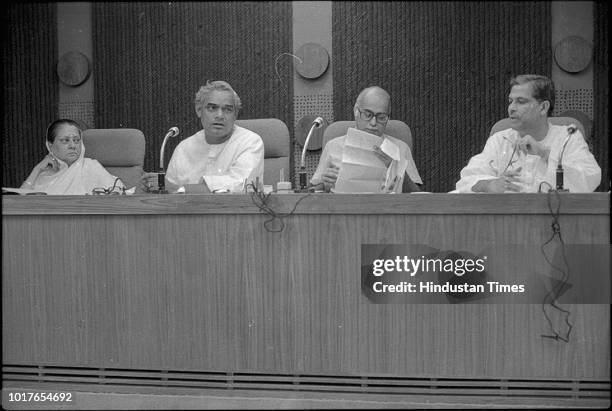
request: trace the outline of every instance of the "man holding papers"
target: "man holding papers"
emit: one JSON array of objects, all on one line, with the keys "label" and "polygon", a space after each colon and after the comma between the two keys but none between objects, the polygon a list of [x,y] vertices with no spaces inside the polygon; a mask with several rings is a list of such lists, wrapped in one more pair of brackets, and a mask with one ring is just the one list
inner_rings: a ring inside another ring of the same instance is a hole
[{"label": "man holding papers", "polygon": [[358,96],[354,109],[356,128],[349,128],[347,135],[330,140],[325,146],[317,168],[311,180],[311,185],[326,192],[349,193],[401,193],[404,178],[408,178],[409,192],[420,191],[415,183],[423,184],[413,159],[410,149],[406,143],[394,137],[384,134],[390,113],[390,95],[380,87],[374,86],[364,89]]}]

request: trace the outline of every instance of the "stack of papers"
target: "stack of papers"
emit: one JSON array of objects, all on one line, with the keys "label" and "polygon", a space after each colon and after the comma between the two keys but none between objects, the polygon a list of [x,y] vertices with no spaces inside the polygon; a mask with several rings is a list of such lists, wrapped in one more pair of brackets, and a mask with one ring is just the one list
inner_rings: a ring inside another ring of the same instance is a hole
[{"label": "stack of papers", "polygon": [[2,193],[4,194],[8,194],[31,195],[46,195],[46,192],[36,191],[31,189],[15,188],[6,187],[2,187]]},{"label": "stack of papers", "polygon": [[349,128],[347,134],[344,145],[342,159],[338,176],[333,192],[338,193],[380,193],[386,184],[388,176],[388,170],[378,154],[375,153],[374,146],[378,146],[394,160],[399,159],[399,148],[393,143],[386,139],[354,128]]}]

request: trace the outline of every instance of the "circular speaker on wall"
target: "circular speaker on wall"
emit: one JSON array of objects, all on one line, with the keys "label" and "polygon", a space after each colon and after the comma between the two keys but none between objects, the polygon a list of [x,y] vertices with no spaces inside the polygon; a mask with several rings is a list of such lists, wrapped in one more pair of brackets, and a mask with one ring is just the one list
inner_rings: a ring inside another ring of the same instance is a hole
[{"label": "circular speaker on wall", "polygon": [[590,64],[592,53],[592,45],[585,39],[579,36],[568,36],[558,42],[555,47],[554,54],[555,61],[560,68],[565,71],[571,73],[577,73],[585,69]]},{"label": "circular speaker on wall", "polygon": [[327,69],[329,64],[329,55],[326,49],[322,46],[316,43],[305,43],[300,47],[296,53],[296,56],[300,58],[302,62],[300,63],[295,63],[296,71],[303,77],[307,79],[315,79],[321,77]]},{"label": "circular speaker on wall", "polygon": [[61,82],[72,87],[80,85],[84,83],[90,75],[91,67],[89,60],[84,54],[76,51],[71,51],[63,54],[60,58],[57,65],[57,74]]}]

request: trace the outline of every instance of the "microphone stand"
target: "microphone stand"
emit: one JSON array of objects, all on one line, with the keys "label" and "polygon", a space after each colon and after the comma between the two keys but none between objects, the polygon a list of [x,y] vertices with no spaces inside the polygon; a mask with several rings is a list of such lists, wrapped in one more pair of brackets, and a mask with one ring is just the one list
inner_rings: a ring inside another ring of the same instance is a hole
[{"label": "microphone stand", "polygon": [[164,154],[166,142],[169,137],[173,137],[179,134],[179,131],[177,127],[172,127],[165,136],[161,146],[160,155],[160,171],[158,174],[158,194],[168,194],[168,192],[165,188],[165,182],[164,159]]},{"label": "microphone stand", "polygon": [[556,171],[556,191],[561,192],[569,192],[569,189],[564,189],[563,185],[564,181],[564,171],[562,165],[562,159],[566,146],[570,139],[572,134],[575,134],[576,128],[572,126],[568,126],[568,135],[566,140],[562,148],[562,149]]},{"label": "microphone stand", "polygon": [[314,120],[314,121],[310,129],[306,139],[304,145],[301,156],[299,177],[300,187],[296,192],[308,192],[307,185],[308,185],[307,180],[307,172],[305,166],[305,156],[309,141],[315,128],[322,126],[323,120],[320,116]]}]

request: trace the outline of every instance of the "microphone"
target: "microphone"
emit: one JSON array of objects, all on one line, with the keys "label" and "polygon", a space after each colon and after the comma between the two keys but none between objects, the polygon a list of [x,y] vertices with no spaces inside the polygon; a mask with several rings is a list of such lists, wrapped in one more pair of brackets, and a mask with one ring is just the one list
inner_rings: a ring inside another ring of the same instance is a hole
[{"label": "microphone", "polygon": [[172,137],[176,137],[179,133],[179,129],[175,126],[176,127],[171,127],[165,136],[161,147],[160,156],[160,169],[163,170],[164,168],[164,151],[166,143],[168,138]]},{"label": "microphone", "polygon": [[168,133],[172,133],[171,137],[174,137],[178,135],[179,133],[179,128],[175,126],[170,128]]},{"label": "microphone", "polygon": [[556,191],[570,191],[563,188],[564,177],[564,173],[562,165],[562,160],[565,148],[569,141],[571,137],[577,130],[575,125],[571,124],[567,129],[568,130],[568,134],[560,155],[558,165],[556,171]]},{"label": "microphone", "polygon": [[300,165],[300,170],[299,174],[300,178],[300,191],[305,193],[307,186],[307,175],[305,167],[305,156],[309,141],[315,128],[320,128],[324,123],[323,117],[317,117],[313,122],[306,139],[303,148],[301,156]]},{"label": "microphone", "polygon": [[169,129],[164,138],[162,144],[160,152],[160,173],[158,173],[158,183],[159,193],[167,193],[165,189],[165,181],[164,162],[164,156],[165,146],[168,138],[174,137],[178,136],[179,132],[180,132],[178,127],[174,126]]}]

